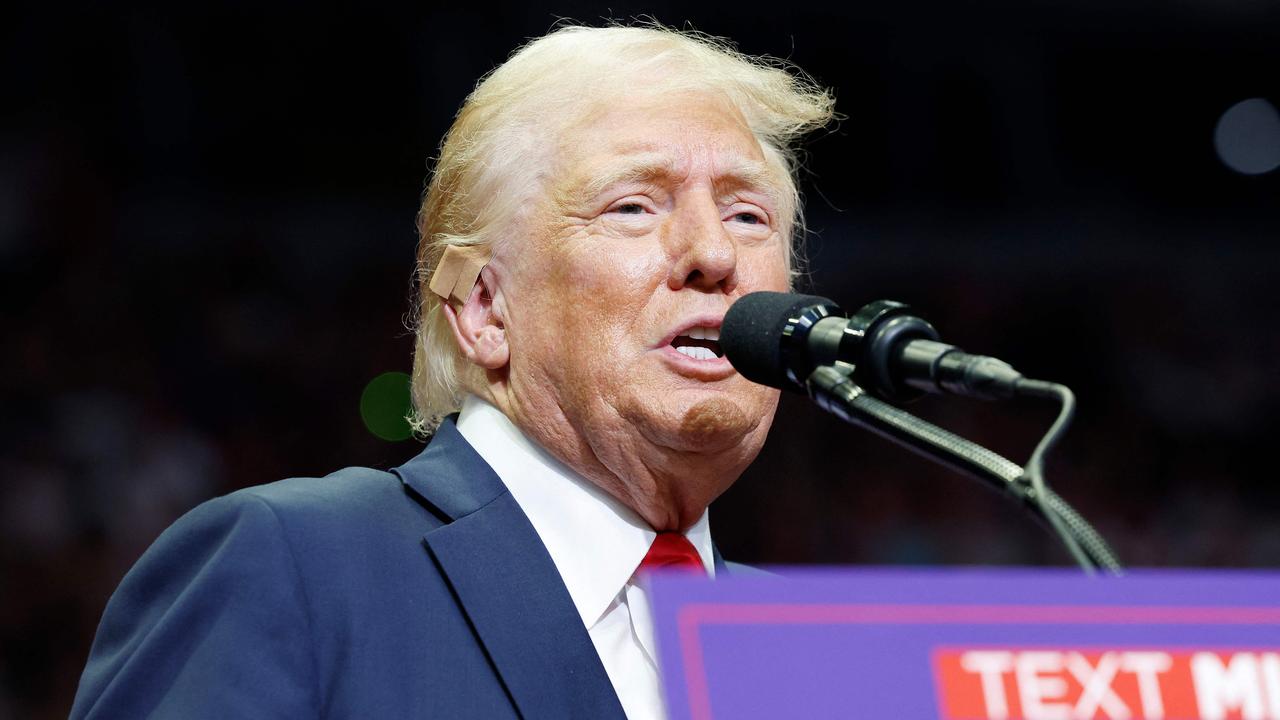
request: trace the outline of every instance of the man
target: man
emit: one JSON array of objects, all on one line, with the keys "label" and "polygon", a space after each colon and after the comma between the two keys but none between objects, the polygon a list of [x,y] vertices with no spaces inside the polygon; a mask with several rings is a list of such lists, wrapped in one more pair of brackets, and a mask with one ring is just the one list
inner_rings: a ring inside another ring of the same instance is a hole
[{"label": "man", "polygon": [[399,717],[648,718],[662,715],[648,603],[636,574],[643,561],[680,558],[711,575],[726,571],[711,542],[706,507],[756,458],[771,423],[778,394],[739,377],[718,351],[718,329],[727,307],[744,293],[788,288],[798,204],[790,142],[831,118],[831,98],[808,81],[698,36],[657,28],[572,28],[559,30],[524,47],[476,87],[446,138],[420,214],[421,304],[413,386],[420,428],[434,434],[423,454],[389,473],[353,467],[322,479],[296,479],[241,491],[198,507],[167,531],[129,573],[107,607],[72,712],[73,717]]}]

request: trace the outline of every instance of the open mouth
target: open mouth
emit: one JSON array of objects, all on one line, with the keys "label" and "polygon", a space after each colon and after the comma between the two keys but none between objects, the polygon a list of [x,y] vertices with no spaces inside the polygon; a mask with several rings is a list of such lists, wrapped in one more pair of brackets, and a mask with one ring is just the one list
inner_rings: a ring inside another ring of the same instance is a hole
[{"label": "open mouth", "polygon": [[692,327],[677,336],[672,340],[671,345],[676,351],[697,360],[713,360],[724,356],[719,341],[719,333],[718,328],[701,327]]}]

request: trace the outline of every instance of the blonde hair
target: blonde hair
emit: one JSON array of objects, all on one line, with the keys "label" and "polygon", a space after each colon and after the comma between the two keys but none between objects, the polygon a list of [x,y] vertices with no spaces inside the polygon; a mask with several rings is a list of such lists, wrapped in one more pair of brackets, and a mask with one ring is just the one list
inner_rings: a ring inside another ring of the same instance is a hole
[{"label": "blonde hair", "polygon": [[642,26],[562,27],[525,45],[481,81],[465,101],[444,140],[418,216],[419,246],[417,261],[418,295],[414,326],[416,336],[412,385],[414,413],[410,420],[418,434],[432,433],[446,414],[457,411],[462,401],[464,363],[441,307],[442,300],[426,287],[447,245],[494,246],[514,220],[521,202],[540,189],[539,171],[546,169],[545,159],[538,156],[553,147],[558,131],[617,86],[632,90],[631,81],[641,79],[644,90],[665,93],[686,91],[723,93],[742,114],[766,156],[785,181],[781,229],[788,246],[788,265],[794,272],[795,238],[803,235],[795,176],[799,164],[793,144],[803,135],[832,121],[834,98],[805,74],[781,60],[746,56],[721,39],[649,23]]}]

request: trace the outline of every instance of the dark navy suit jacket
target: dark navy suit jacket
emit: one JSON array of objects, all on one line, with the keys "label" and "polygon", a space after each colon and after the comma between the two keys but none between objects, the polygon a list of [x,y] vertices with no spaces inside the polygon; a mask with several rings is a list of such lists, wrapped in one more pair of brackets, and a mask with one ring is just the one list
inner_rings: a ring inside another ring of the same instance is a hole
[{"label": "dark navy suit jacket", "polygon": [[558,572],[528,519],[493,471],[447,420],[421,455],[391,472],[352,467],[319,479],[293,479],[243,490],[198,506],[164,533],[126,576],[106,608],[72,710],[71,717],[348,718],[623,718],[622,708]]}]

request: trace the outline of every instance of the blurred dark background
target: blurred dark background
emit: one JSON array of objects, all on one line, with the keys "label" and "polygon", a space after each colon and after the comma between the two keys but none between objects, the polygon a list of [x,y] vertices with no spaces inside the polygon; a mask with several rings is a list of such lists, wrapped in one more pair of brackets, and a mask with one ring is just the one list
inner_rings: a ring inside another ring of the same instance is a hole
[{"label": "blurred dark background", "polygon": [[[806,144],[812,286],[851,308],[881,296],[910,302],[955,344],[1008,359],[1028,374],[1069,383],[1081,398],[1078,420],[1050,464],[1049,481],[1104,532],[1133,566],[1280,566],[1280,498],[1267,446],[1280,409],[1280,336],[1274,328],[1280,245],[1280,101],[1280,3],[1264,0],[933,2],[737,5],[462,4],[394,6],[188,2],[159,7],[11,5],[0,11],[0,319],[0,717],[65,717],[104,602],[125,571],[163,528],[200,501],[241,487],[353,465],[395,467],[421,448],[376,418],[400,407],[387,372],[408,372],[412,342],[405,325],[415,246],[414,219],[429,160],[468,89],[524,39],[544,33],[563,15],[588,22],[646,14],[735,39],[745,52],[788,57],[835,91],[844,122]],[[1042,529],[998,496],[787,397],[762,458],[713,509],[714,532],[726,556],[753,563],[1064,564],[1068,559]],[[929,398],[913,407],[924,416],[1022,462],[1053,416],[1053,407]]]}]

